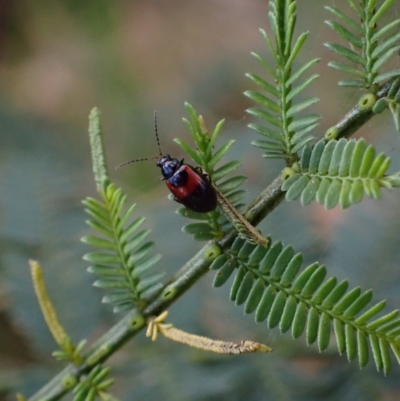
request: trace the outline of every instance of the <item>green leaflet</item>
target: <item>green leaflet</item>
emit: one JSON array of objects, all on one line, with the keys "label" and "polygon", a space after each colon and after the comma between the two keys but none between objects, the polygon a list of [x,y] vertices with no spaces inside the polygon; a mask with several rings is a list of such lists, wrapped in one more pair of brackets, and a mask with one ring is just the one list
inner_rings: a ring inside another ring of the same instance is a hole
[{"label": "green leaflet", "polygon": [[339,283],[335,277],[326,279],[327,269],[316,262],[305,268],[301,269],[302,259],[301,254],[295,254],[292,246],[285,246],[280,242],[273,242],[270,238],[268,248],[256,246],[241,239],[236,239],[228,253],[219,256],[210,268],[217,269],[213,286],[219,286],[225,283],[236,269],[236,274],[231,287],[230,299],[238,305],[244,304],[245,314],[255,313],[255,321],[260,322],[267,321],[268,327],[272,328],[278,326],[282,333],[291,330],[293,338],[297,338],[305,332],[308,345],[317,342],[320,352],[327,349],[331,339],[331,328],[333,328],[339,353],[346,354],[349,361],[357,357],[361,368],[370,362],[369,351],[370,345],[377,369],[387,373],[391,368],[390,349],[392,349],[396,357],[400,356],[398,349],[400,345],[400,319],[396,310],[373,320],[384,307],[386,302],[382,301],[368,308],[372,298],[372,290],[362,292],[359,286],[348,291],[348,281],[343,281]]},{"label": "green leaflet", "polygon": [[338,9],[333,7],[325,7],[327,10],[338,18],[340,22],[332,21],[326,21],[327,25],[342,38],[350,44],[346,46],[334,43],[327,43],[326,46],[336,54],[356,66],[350,65],[335,61],[330,62],[328,65],[345,73],[357,79],[346,80],[339,82],[340,85],[347,86],[371,88],[372,91],[376,91],[373,85],[379,84],[387,80],[400,74],[398,70],[381,71],[385,65],[398,51],[398,41],[400,37],[400,33],[397,28],[400,23],[400,19],[397,19],[387,24],[382,25],[378,21],[390,8],[394,4],[395,0],[386,0],[376,9],[375,1],[371,3],[362,1],[360,4],[351,3],[355,15],[346,15]]},{"label": "green leaflet", "polygon": [[265,288],[265,282],[260,277],[252,287],[247,299],[244,310],[246,314],[249,314],[254,312],[260,302],[264,292]]},{"label": "green leaflet", "polygon": [[286,200],[290,201],[300,199],[302,205],[309,205],[314,199],[329,210],[338,204],[344,209],[362,200],[364,193],[371,198],[378,199],[382,196],[381,187],[391,188],[398,185],[397,179],[398,173],[386,176],[385,174],[390,164],[390,159],[383,154],[375,156],[376,152],[372,145],[367,145],[364,139],[354,140],[347,140],[343,138],[338,141],[332,140],[328,142],[320,141],[312,148],[308,147],[303,149],[301,161],[301,171],[287,178],[282,185],[282,190],[286,192]]},{"label": "green leaflet", "polygon": [[262,135],[267,136],[270,140],[252,141],[253,145],[264,150],[263,156],[269,158],[282,158],[292,162],[297,158],[296,153],[314,139],[307,134],[315,128],[320,117],[315,115],[301,115],[300,119],[297,115],[320,100],[314,97],[298,100],[298,95],[302,95],[305,88],[317,79],[318,75],[314,74],[293,85],[308,69],[320,60],[314,59],[299,67],[293,67],[298,56],[305,43],[308,36],[307,32],[300,34],[296,40],[293,36],[296,19],[296,1],[283,2],[276,0],[270,2],[270,8],[269,17],[273,33],[271,37],[261,30],[261,33],[276,66],[272,66],[259,56],[254,54],[268,74],[272,76],[273,83],[268,82],[266,78],[253,74],[246,74],[264,93],[252,90],[246,91],[245,95],[258,104],[261,108],[251,108],[246,111],[261,120],[263,124],[256,124],[252,123],[248,126]]}]

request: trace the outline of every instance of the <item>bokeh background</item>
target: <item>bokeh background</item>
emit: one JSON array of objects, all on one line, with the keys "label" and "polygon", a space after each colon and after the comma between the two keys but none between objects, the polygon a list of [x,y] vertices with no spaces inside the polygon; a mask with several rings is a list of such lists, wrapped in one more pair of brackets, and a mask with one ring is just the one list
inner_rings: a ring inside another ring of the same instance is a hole
[{"label": "bokeh background", "polygon": [[[222,117],[226,119],[221,141],[234,138],[238,141],[228,158],[244,160],[242,172],[248,176],[249,201],[280,172],[281,163],[262,160],[260,151],[248,145],[257,135],[246,127],[251,120],[244,111],[252,104],[241,93],[255,86],[243,76],[245,72],[264,73],[249,52],[267,53],[257,28],[268,28],[268,2],[264,0],[143,1],[73,0],[46,1],[42,0],[0,0],[0,400],[10,400],[18,390],[30,396],[62,368],[49,356],[56,347],[44,323],[33,292],[28,266],[28,258],[38,259],[43,267],[49,290],[62,322],[75,341],[85,338],[93,341],[120,319],[101,303],[102,291],[91,286],[95,278],[87,273],[82,256],[89,249],[78,239],[89,233],[81,200],[95,194],[87,132],[87,117],[92,107],[99,107],[103,115],[104,138],[112,179],[128,194],[130,203],[138,203],[137,214],[147,216],[146,227],[151,228],[157,251],[164,256],[158,267],[171,275],[201,246],[180,230],[185,220],[174,213],[176,205],[167,199],[167,190],[159,180],[159,172],[152,162],[136,164],[116,172],[112,167],[127,159],[157,154],[153,128],[153,111],[157,109],[159,129],[163,150],[179,157],[183,154],[171,140],[175,137],[189,138],[181,119],[185,115],[184,102],[192,103],[211,129]],[[303,338],[296,341],[262,324],[256,325],[252,316],[246,316],[228,300],[229,286],[213,290],[211,273],[170,309],[170,320],[177,326],[188,331],[230,341],[252,339],[272,345],[274,354],[227,357],[199,352],[162,339],[154,344],[140,334],[108,361],[117,380],[112,392],[121,399],[208,400],[398,400],[400,396],[399,369],[394,361],[394,372],[385,379],[371,364],[361,372],[357,364],[337,355],[335,342],[321,355],[314,346],[307,347]],[[331,275],[350,279],[352,285],[375,289],[375,300],[388,299],[388,311],[399,307],[400,264],[399,243],[400,191],[387,192],[380,202],[368,200],[345,211],[337,208],[329,212],[314,204],[304,209],[297,203],[284,203],[262,223],[261,230],[305,253],[307,261],[325,262]],[[330,18],[323,5],[345,6],[346,0],[309,0],[298,2],[298,33],[309,29],[310,35],[301,57],[304,61],[316,56],[323,58],[313,70],[323,77],[308,91],[322,99],[313,109],[324,116],[315,135],[319,136],[355,104],[361,92],[336,87],[341,75],[325,66],[333,57],[322,43],[335,39],[323,21]],[[359,134],[393,157],[391,172],[400,170],[400,139],[388,114],[383,114],[364,127]],[[399,17],[400,4],[388,18]],[[399,58],[391,64],[400,68]]]}]

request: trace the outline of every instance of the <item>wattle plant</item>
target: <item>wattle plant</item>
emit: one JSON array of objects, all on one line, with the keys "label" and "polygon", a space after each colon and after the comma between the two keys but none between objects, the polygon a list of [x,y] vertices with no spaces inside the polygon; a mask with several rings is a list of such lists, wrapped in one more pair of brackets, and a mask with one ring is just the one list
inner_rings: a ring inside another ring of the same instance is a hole
[{"label": "wattle plant", "polygon": [[[161,273],[148,273],[161,256],[151,254],[153,242],[145,242],[149,230],[137,231],[144,217],[133,217],[134,205],[125,210],[126,197],[110,180],[105,158],[99,112],[95,109],[90,116],[90,133],[95,180],[101,201],[89,197],[84,203],[92,219],[87,222],[98,234],[83,237],[84,242],[99,249],[84,256],[91,264],[88,271],[100,277],[94,284],[110,292],[102,300],[112,304],[115,312],[126,311],[125,317],[84,354],[73,360],[74,366],[70,365],[29,400],[56,400],[69,390],[74,391],[76,401],[112,397],[108,391],[113,379],[104,380],[110,371],[101,364],[123,344],[153,321],[150,332],[157,333],[157,317],[211,269],[216,271],[213,287],[220,287],[234,275],[229,299],[237,305],[244,305],[245,314],[254,314],[256,322],[266,322],[266,328],[278,327],[282,333],[290,331],[294,340],[304,335],[308,344],[318,343],[319,351],[324,351],[335,338],[338,354],[346,354],[349,360],[358,359],[360,367],[366,366],[372,359],[378,371],[390,373],[392,356],[400,363],[400,320],[398,311],[384,311],[385,301],[372,302],[374,293],[329,275],[329,268],[314,262],[303,268],[303,255],[287,245],[259,233],[255,227],[283,201],[300,200],[299,209],[315,200],[329,210],[338,205],[344,209],[362,202],[365,196],[377,200],[390,192],[381,189],[396,189],[400,184],[400,172],[388,173],[391,157],[380,153],[364,139],[348,139],[352,134],[378,114],[390,108],[397,129],[400,125],[400,70],[384,70],[386,62],[398,52],[400,19],[396,19],[384,26],[379,26],[380,18],[391,10],[394,0],[346,0],[354,15],[349,16],[337,7],[326,7],[336,20],[326,22],[348,45],[328,43],[327,47],[351,64],[344,64],[336,59],[328,64],[352,77],[338,83],[343,86],[362,88],[365,92],[356,105],[335,125],[328,129],[322,139],[320,135],[313,136],[321,116],[304,111],[317,102],[317,97],[303,98],[303,91],[319,77],[309,71],[320,60],[316,58],[301,64],[299,56],[309,33],[294,37],[297,16],[295,0],[270,0],[270,14],[271,34],[262,33],[267,46],[268,57],[255,56],[266,70],[266,76],[246,74],[259,88],[244,93],[258,105],[246,111],[259,120],[248,125],[263,137],[252,144],[263,150],[263,157],[285,163],[282,173],[250,203],[244,203],[246,192],[242,187],[248,178],[242,174],[229,176],[241,166],[241,161],[224,162],[223,158],[234,144],[233,140],[217,145],[224,120],[211,132],[191,105],[185,104],[190,119],[184,120],[194,143],[193,147],[181,139],[175,140],[188,155],[207,175],[218,194],[219,208],[203,215],[179,206],[177,213],[185,218],[196,220],[183,226],[183,231],[192,235],[195,240],[208,241],[205,246],[171,277],[163,282]],[[203,337],[180,334],[185,337],[203,341]],[[207,339],[209,345],[218,344],[220,351],[225,346]],[[169,325],[162,323],[161,330],[168,331]],[[243,349],[229,343],[229,349]]]}]

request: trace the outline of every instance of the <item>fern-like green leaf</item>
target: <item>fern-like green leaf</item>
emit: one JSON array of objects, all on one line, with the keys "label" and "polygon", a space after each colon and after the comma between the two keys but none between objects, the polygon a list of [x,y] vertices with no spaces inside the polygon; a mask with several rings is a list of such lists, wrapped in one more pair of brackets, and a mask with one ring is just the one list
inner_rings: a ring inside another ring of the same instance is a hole
[{"label": "fern-like green leaf", "polygon": [[385,306],[385,300],[369,307],[373,295],[371,290],[363,291],[358,287],[348,291],[348,281],[339,282],[333,277],[326,280],[327,269],[315,262],[302,270],[302,254],[296,254],[291,246],[285,246],[280,242],[272,242],[269,238],[269,248],[247,243],[242,238],[237,238],[232,245],[230,250],[216,258],[210,268],[217,271],[214,281],[214,286],[218,287],[226,283],[231,275],[236,272],[231,289],[230,299],[238,305],[244,305],[245,314],[255,313],[255,320],[259,322],[266,321],[270,328],[278,326],[283,333],[291,329],[293,338],[297,338],[305,332],[308,345],[317,342],[320,351],[326,350],[330,343],[332,329],[335,335],[339,354],[346,354],[348,359],[352,360],[357,357],[360,367],[364,367],[370,359],[369,342],[377,369],[387,374],[391,367],[390,348],[400,363],[400,319],[397,310],[377,317]]},{"label": "fern-like green leaf", "polygon": [[267,34],[261,30],[263,36],[275,63],[275,68],[271,67],[261,56],[254,54],[274,81],[273,85],[265,79],[255,74],[246,74],[251,80],[257,84],[264,93],[250,90],[244,94],[258,104],[262,108],[250,108],[246,112],[261,119],[264,125],[252,124],[248,126],[265,137],[265,140],[252,142],[253,145],[264,150],[264,157],[271,158],[282,158],[292,162],[297,159],[296,153],[314,139],[307,134],[316,127],[320,116],[305,116],[301,113],[319,100],[315,97],[296,100],[310,84],[319,77],[315,74],[297,83],[301,75],[320,59],[314,59],[297,69],[293,69],[293,64],[307,39],[308,33],[302,33],[297,39],[293,40],[296,17],[296,2],[292,0],[275,0],[270,2],[270,10],[269,14],[275,45]]},{"label": "fern-like green leaf", "polygon": [[99,278],[93,285],[111,291],[103,298],[103,302],[114,304],[114,311],[130,310],[134,307],[143,307],[146,303],[146,299],[156,292],[161,286],[161,274],[145,275],[160,259],[160,255],[150,255],[153,247],[153,242],[145,242],[150,230],[137,231],[139,227],[143,222],[145,218],[138,218],[129,223],[135,208],[134,204],[124,213],[124,207],[126,199],[121,190],[111,184],[106,186],[102,192],[103,202],[89,197],[83,202],[87,212],[91,217],[87,224],[98,230],[101,236],[90,235],[83,237],[82,241],[94,247],[99,248],[99,251],[87,253],[83,258],[93,264],[87,269],[91,273],[96,274]]},{"label": "fern-like green leaf", "polygon": [[[188,153],[199,166],[208,176],[211,181],[236,209],[240,210],[244,206],[240,203],[247,193],[247,192],[239,188],[248,178],[242,175],[230,176],[242,163],[239,161],[230,161],[218,167],[218,163],[223,159],[235,142],[231,140],[214,150],[215,145],[223,125],[223,120],[219,122],[212,133],[209,132],[201,116],[199,117],[193,107],[186,103],[185,106],[190,117],[190,120],[184,120],[195,142],[195,146],[193,149],[185,142],[179,139],[174,140],[184,151]],[[193,235],[194,239],[199,241],[218,240],[232,227],[231,223],[218,207],[215,211],[208,213],[197,213],[181,206],[177,211],[178,214],[189,219],[200,220],[200,222],[190,223],[183,227],[183,231]]]},{"label": "fern-like green leaf", "polygon": [[348,47],[333,43],[325,43],[329,49],[355,66],[335,61],[328,63],[329,66],[354,77],[355,79],[339,81],[339,85],[345,86],[364,87],[376,91],[379,84],[400,75],[400,70],[381,71],[384,66],[399,49],[400,32],[397,28],[400,24],[400,19],[395,20],[379,29],[377,22],[390,8],[394,0],[384,0],[377,9],[376,1],[360,0],[359,6],[349,0],[347,1],[356,14],[354,18],[346,15],[336,7],[326,7],[326,9],[338,18],[341,22],[326,21],[327,25],[340,36],[349,43]]},{"label": "fern-like green leaf", "polygon": [[391,188],[399,185],[399,173],[391,175],[385,175],[390,163],[390,158],[381,153],[377,157],[374,147],[366,143],[364,139],[354,140],[347,140],[343,138],[338,141],[334,140],[328,142],[320,141],[312,148],[308,147],[304,149],[301,159],[301,170],[285,180],[282,186],[282,190],[286,191],[286,199],[290,201],[300,198],[302,205],[307,205],[314,200],[323,205],[329,210],[339,204],[344,209],[351,205],[359,202],[363,199],[364,193],[371,198],[378,199],[382,196],[381,187]]}]

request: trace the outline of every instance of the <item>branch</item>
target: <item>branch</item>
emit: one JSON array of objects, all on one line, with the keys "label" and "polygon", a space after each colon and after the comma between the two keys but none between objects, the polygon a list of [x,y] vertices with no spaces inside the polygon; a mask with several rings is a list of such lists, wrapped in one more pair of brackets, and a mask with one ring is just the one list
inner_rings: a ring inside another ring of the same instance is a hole
[{"label": "branch", "polygon": [[[354,134],[357,130],[368,122],[375,114],[372,110],[373,103],[370,107],[365,107],[365,102],[368,96],[373,96],[371,93],[366,95],[362,96],[358,103],[335,125],[328,129],[325,138],[332,139],[330,133],[334,133],[334,138],[339,139],[343,137],[347,138]],[[376,95],[376,101],[383,98],[387,97],[394,80],[390,80],[382,86]]]}]

